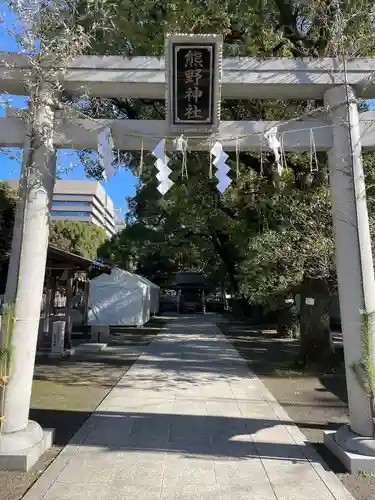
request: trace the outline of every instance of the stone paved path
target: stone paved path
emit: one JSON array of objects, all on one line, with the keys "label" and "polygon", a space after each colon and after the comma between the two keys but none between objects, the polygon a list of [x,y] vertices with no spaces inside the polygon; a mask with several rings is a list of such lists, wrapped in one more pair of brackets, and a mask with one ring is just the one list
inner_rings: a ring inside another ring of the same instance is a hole
[{"label": "stone paved path", "polygon": [[70,443],[25,496],[24,500],[253,500],[354,500],[332,472],[325,469],[316,453],[305,444],[304,437],[288,418],[284,411],[256,376],[249,371],[245,363],[215,325],[215,316],[208,315],[203,317],[181,318],[171,321],[168,332],[158,337],[120,381]]}]

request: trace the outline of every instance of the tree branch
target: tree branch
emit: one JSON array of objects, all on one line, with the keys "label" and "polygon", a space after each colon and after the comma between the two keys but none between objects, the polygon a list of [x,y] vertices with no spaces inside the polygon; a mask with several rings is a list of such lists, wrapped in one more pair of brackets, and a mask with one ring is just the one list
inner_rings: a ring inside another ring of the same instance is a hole
[{"label": "tree branch", "polygon": [[135,109],[131,105],[128,100],[129,99],[123,99],[113,98],[112,101],[120,111],[126,114],[128,119],[130,119],[134,120],[138,119],[138,114]]},{"label": "tree branch", "polygon": [[280,18],[280,24],[279,29],[283,30],[284,36],[293,44],[292,53],[293,57],[304,57],[313,56],[318,57],[318,53],[315,47],[314,42],[308,39],[305,34],[298,29],[297,24],[299,13],[297,8],[291,0],[275,0],[275,4],[279,12]]}]

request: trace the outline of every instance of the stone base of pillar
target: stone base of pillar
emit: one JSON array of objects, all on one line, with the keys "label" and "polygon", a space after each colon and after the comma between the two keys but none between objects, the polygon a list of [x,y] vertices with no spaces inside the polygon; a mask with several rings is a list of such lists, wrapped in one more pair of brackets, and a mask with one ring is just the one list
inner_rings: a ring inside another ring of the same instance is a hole
[{"label": "stone base of pillar", "polygon": [[375,473],[375,440],[370,438],[363,437],[356,434],[347,425],[341,427],[338,431],[324,431],[324,444],[340,461],[350,473],[357,474],[360,472],[364,472]]},{"label": "stone base of pillar", "polygon": [[54,433],[54,429],[42,429],[38,423],[29,420],[28,426],[22,431],[0,435],[0,470],[27,472],[53,444]]}]

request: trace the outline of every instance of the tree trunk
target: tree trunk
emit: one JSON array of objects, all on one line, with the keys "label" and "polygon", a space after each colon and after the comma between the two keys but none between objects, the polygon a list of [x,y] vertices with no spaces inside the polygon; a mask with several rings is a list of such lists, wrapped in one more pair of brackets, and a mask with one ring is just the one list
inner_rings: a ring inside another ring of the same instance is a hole
[{"label": "tree trunk", "polygon": [[247,300],[242,297],[237,297],[237,296],[232,298],[232,313],[235,318],[239,319],[244,317],[245,316],[244,312],[247,304]]},{"label": "tree trunk", "polygon": [[299,323],[298,313],[296,305],[294,304],[285,304],[285,306],[278,311],[277,334],[280,338],[289,338],[294,339],[299,337],[299,332],[300,328]]},{"label": "tree trunk", "polygon": [[211,233],[211,238],[213,246],[218,255],[221,259],[227,271],[227,273],[232,295],[237,295],[239,291],[239,286],[238,281],[236,275],[236,257],[233,253],[229,247],[227,243],[227,237],[218,231],[213,230]]},{"label": "tree trunk", "polygon": [[329,365],[332,359],[334,352],[334,347],[331,333],[328,309],[329,301],[328,287],[325,280],[315,279],[305,279],[301,289],[300,333],[300,349],[299,362],[303,367],[310,363],[317,363],[325,365]]}]

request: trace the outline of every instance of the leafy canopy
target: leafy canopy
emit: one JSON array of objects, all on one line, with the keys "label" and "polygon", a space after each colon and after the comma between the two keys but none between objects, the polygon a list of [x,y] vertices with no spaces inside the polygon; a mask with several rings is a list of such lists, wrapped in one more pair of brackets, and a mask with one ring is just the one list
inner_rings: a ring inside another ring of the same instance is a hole
[{"label": "leafy canopy", "polygon": [[[265,302],[270,297],[295,291],[305,278],[325,279],[334,289],[336,280],[327,169],[325,155],[319,153],[317,166],[310,152],[303,154],[286,155],[287,168],[281,178],[277,175],[272,154],[241,153],[238,160],[231,154],[229,162],[233,172],[238,171],[239,176],[233,175],[233,185],[220,197],[213,180],[208,179],[209,163],[208,153],[188,153],[188,179],[181,179],[181,158],[174,154],[170,165],[174,172],[172,176],[176,183],[163,199],[156,190],[155,169],[150,158],[145,156],[136,195],[129,202],[130,210],[127,228],[112,247],[112,257],[118,260],[130,254],[139,267],[182,268],[210,262],[208,269],[214,274],[220,269],[233,292],[242,294],[255,302]],[[224,51],[226,56],[249,55],[265,57],[273,56],[316,57],[329,56],[348,57],[374,54],[373,19],[373,2],[318,0],[302,2],[288,0],[238,1],[208,1],[141,2],[134,9],[134,2],[124,1],[111,3],[118,16],[113,21],[115,28],[109,39],[97,36],[97,43],[91,46],[92,53],[121,53],[132,56],[164,54],[164,35],[169,32],[203,33],[218,32],[224,35]],[[321,101],[222,101],[222,120],[287,120],[312,114],[323,106]],[[85,111],[94,116],[116,116],[125,119],[164,119],[164,102],[147,100],[113,99],[103,102],[93,98],[85,103]],[[101,175],[94,159],[85,156],[87,171],[96,177]],[[136,151],[125,157],[136,174],[140,159]],[[197,257],[187,265],[186,255]],[[167,266],[164,260],[167,255],[170,259]]]},{"label": "leafy canopy", "polygon": [[84,222],[68,220],[59,220],[51,224],[49,243],[61,249],[76,254],[89,259],[95,259],[97,256],[98,250],[108,238],[108,237],[104,229],[88,222]]}]

